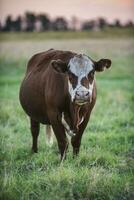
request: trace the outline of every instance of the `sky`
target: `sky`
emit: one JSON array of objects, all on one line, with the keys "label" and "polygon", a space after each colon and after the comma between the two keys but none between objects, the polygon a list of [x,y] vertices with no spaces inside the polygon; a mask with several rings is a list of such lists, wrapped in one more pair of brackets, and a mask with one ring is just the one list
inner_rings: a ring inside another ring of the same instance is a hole
[{"label": "sky", "polygon": [[5,17],[9,14],[11,14],[14,18],[18,15],[22,15],[27,11],[32,11],[36,13],[47,13],[51,19],[52,19],[58,16],[63,16],[67,18],[69,20],[74,16],[75,16],[79,19],[83,20],[92,19],[99,17],[99,16],[104,17],[110,22],[111,22],[118,18],[119,19],[123,22],[130,20],[134,21],[134,0],[0,0],[0,21],[4,21]]}]

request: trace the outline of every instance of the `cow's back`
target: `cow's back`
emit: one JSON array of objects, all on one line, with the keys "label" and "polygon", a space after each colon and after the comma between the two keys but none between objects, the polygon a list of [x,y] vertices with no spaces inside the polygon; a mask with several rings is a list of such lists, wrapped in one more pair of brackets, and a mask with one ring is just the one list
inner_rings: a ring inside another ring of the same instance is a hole
[{"label": "cow's back", "polygon": [[36,54],[30,59],[27,66],[27,70],[26,72],[27,74],[33,70],[42,70],[40,69],[46,70],[46,69],[51,61],[53,60],[51,59],[60,59],[66,63],[68,63],[69,59],[73,57],[76,54],[69,51],[62,51],[51,49],[50,50]]},{"label": "cow's back", "polygon": [[48,66],[48,64],[51,60],[54,55],[55,55],[56,51],[52,49],[50,49],[50,50],[36,54],[32,56],[28,63],[27,68],[26,74],[27,74],[33,70],[37,69],[42,68],[46,69]]}]

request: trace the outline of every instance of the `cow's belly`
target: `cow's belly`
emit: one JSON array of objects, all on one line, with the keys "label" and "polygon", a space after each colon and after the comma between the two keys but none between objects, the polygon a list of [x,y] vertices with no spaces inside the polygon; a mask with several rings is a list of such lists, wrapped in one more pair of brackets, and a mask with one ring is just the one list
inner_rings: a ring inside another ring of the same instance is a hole
[{"label": "cow's belly", "polygon": [[39,82],[38,82],[33,79],[32,80],[28,79],[29,80],[24,80],[21,86],[20,91],[20,102],[24,110],[28,115],[28,116],[37,121],[44,124],[50,124],[47,114],[45,103],[45,100],[42,95],[41,92],[39,85]]}]

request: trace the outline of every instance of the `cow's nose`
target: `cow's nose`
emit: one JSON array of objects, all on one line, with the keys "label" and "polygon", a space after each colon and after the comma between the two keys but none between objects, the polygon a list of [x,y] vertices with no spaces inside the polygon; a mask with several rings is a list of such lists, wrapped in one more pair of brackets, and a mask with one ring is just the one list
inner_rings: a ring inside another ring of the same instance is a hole
[{"label": "cow's nose", "polygon": [[76,91],[76,98],[81,98],[79,99],[84,98],[82,99],[89,97],[89,91],[82,91],[80,92]]},{"label": "cow's nose", "polygon": [[89,96],[89,92],[88,90],[85,94],[85,96]]},{"label": "cow's nose", "polygon": [[80,97],[79,96],[81,95],[77,92],[79,91],[76,91],[76,96]]}]

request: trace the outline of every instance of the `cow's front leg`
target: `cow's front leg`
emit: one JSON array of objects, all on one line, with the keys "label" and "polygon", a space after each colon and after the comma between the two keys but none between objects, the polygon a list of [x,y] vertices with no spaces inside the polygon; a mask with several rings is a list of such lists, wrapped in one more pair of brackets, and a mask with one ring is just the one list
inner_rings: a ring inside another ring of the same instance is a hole
[{"label": "cow's front leg", "polygon": [[[66,119],[64,115],[64,113],[62,113],[62,118],[61,118],[62,125],[64,126],[65,129],[67,134],[72,137],[72,136],[75,136],[75,130],[71,130],[70,126],[71,127],[69,122],[70,122],[70,119],[66,116]],[[68,120],[66,121],[66,120]],[[67,122],[68,121],[68,122]]]},{"label": "cow's front leg", "polygon": [[85,129],[87,125],[90,115],[89,113],[84,119],[83,121],[79,126],[78,132],[77,132],[75,136],[72,137],[71,142],[71,143],[73,147],[73,156],[76,157],[74,156],[78,155],[80,148],[82,136]]},{"label": "cow's front leg", "polygon": [[61,156],[61,160],[64,160],[66,157],[66,152],[68,148],[68,140],[65,133],[65,129],[63,125],[62,126],[61,118],[61,114],[58,112],[51,111],[50,113],[50,110],[48,114],[50,122],[53,128],[53,130],[57,140],[59,149]]}]

